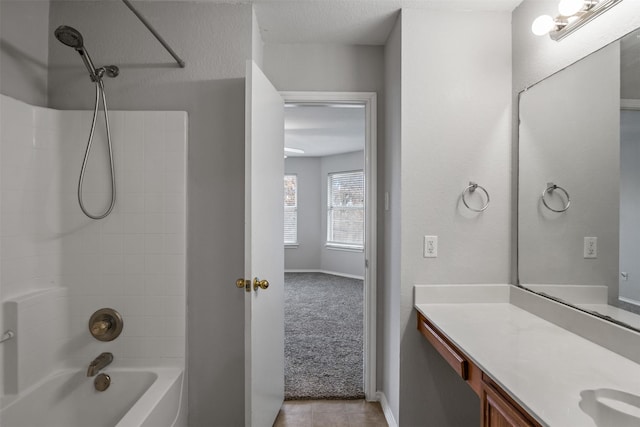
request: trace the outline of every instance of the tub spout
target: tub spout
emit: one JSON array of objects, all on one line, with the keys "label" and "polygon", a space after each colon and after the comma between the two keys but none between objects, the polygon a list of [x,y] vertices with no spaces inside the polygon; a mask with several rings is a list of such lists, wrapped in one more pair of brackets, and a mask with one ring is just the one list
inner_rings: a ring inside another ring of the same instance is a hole
[{"label": "tub spout", "polygon": [[103,352],[91,362],[88,368],[87,372],[87,376],[90,377],[95,376],[102,369],[108,365],[113,361],[113,354],[109,352]]}]

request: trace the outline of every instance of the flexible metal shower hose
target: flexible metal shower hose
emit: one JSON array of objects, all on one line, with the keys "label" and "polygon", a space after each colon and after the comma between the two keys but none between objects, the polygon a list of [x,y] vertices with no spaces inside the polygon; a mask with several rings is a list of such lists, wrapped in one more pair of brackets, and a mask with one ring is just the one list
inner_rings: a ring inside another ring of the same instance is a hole
[{"label": "flexible metal shower hose", "polygon": [[[78,199],[81,210],[88,217],[97,220],[102,219],[109,215],[113,209],[116,197],[116,188],[114,166],[113,154],[108,115],[108,110],[106,101],[104,85],[101,79],[95,82],[96,90],[95,105],[90,132],[80,174],[78,186]],[[102,98],[106,129],[110,164],[111,184],[111,200],[108,208],[103,214],[94,215],[88,212],[83,203],[83,185],[86,168],[92,145],[95,128],[99,107],[100,98]]]}]

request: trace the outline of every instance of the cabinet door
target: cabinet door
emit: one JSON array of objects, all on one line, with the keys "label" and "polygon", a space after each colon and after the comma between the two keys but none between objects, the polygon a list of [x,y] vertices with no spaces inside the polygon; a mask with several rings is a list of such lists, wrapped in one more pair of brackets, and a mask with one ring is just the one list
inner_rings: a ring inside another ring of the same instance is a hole
[{"label": "cabinet door", "polygon": [[482,388],[482,427],[532,427],[536,425],[531,423],[517,408],[499,394],[489,385],[483,383]]}]

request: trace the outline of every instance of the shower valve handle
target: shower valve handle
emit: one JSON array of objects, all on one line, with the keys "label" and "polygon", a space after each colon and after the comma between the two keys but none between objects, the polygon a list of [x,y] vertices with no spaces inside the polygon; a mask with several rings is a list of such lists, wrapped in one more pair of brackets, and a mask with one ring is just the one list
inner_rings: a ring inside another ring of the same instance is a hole
[{"label": "shower valve handle", "polygon": [[111,327],[111,323],[105,320],[101,321],[99,321],[94,323],[91,327],[91,333],[95,336],[101,336],[108,332]]}]

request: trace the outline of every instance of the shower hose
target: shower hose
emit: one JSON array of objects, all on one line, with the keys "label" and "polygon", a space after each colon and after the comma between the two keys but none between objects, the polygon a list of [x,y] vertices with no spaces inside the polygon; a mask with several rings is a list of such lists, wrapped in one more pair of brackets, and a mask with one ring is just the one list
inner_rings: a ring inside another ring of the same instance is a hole
[{"label": "shower hose", "polygon": [[[95,82],[96,90],[95,105],[90,132],[85,153],[80,174],[78,186],[78,199],[81,210],[88,217],[97,220],[102,219],[109,215],[113,209],[115,203],[116,193],[116,188],[114,166],[113,154],[108,115],[104,85],[100,78]],[[103,214],[94,215],[88,212],[83,203],[83,185],[87,164],[91,150],[95,129],[99,107],[100,98],[102,98],[108,146],[109,159],[110,163],[111,187],[111,200],[108,208]]]}]

